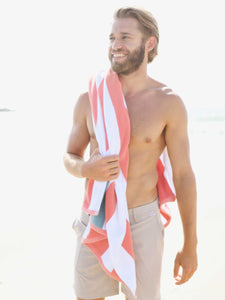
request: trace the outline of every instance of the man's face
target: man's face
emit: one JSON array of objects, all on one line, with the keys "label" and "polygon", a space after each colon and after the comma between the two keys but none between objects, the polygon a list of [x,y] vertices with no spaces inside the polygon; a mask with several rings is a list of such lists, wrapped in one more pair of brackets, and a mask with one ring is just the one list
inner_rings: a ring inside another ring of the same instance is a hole
[{"label": "man's face", "polygon": [[127,75],[132,73],[138,69],[144,61],[145,55],[145,44],[142,33],[138,28],[138,20],[131,18],[122,18],[117,20],[113,23],[112,30],[110,36],[109,58],[111,63],[111,67],[113,71],[119,74],[123,75]]}]

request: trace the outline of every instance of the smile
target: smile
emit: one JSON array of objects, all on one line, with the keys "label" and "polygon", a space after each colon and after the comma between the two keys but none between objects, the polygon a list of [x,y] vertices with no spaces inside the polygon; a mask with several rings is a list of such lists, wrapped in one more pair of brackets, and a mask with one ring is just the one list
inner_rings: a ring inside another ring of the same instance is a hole
[{"label": "smile", "polygon": [[124,54],[112,54],[113,61],[114,60],[119,60],[127,56]]}]

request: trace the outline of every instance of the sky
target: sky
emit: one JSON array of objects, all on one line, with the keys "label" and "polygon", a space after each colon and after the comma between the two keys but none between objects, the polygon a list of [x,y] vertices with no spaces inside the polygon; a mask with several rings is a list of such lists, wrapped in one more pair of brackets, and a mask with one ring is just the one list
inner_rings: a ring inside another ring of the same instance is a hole
[{"label": "sky", "polygon": [[79,94],[86,91],[89,77],[96,72],[109,66],[107,55],[108,51],[108,38],[113,12],[121,6],[140,6],[152,12],[158,22],[160,31],[159,54],[148,68],[149,75],[169,86],[182,97],[187,108],[215,108],[220,109],[225,107],[225,94],[223,86],[225,63],[224,57],[225,49],[224,35],[225,21],[223,14],[223,1],[216,0],[212,1],[195,0],[185,1],[176,0],[128,1],[119,0],[109,1],[41,0],[37,1],[23,0],[19,1],[9,0],[0,2],[0,80],[1,84],[0,95],[0,106],[18,109],[65,109],[66,113],[71,110]]}]

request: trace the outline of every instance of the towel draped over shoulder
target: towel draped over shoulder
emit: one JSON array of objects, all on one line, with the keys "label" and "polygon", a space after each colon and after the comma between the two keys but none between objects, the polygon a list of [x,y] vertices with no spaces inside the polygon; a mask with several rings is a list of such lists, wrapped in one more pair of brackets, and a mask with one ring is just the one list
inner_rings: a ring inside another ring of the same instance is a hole
[{"label": "towel draped over shoulder", "polygon": [[[128,112],[121,85],[117,74],[110,69],[108,72],[101,72],[95,77],[91,78],[89,85],[89,96],[92,113],[93,125],[101,156],[114,155],[119,155],[120,171],[119,177],[114,180],[106,182],[101,182],[90,179],[88,185],[87,191],[83,205],[83,210],[90,215],[89,222],[83,236],[82,241],[96,256],[104,270],[113,278],[126,284],[135,296],[136,294],[136,284],[135,265],[126,196],[127,176],[129,161],[129,155],[128,148],[130,136],[130,122]],[[168,209],[166,203],[170,201],[174,201],[176,197],[172,177],[172,171],[166,147],[157,163],[158,179],[157,187],[158,191],[160,210],[165,226],[169,224],[171,217]]]}]

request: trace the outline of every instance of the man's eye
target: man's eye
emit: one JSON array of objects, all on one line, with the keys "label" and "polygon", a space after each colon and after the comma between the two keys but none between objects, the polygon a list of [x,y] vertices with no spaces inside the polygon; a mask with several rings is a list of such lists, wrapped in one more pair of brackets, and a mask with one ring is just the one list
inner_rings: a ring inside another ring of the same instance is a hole
[{"label": "man's eye", "polygon": [[128,36],[123,36],[122,39],[128,39]]},{"label": "man's eye", "polygon": [[109,40],[112,41],[116,38],[113,37],[109,37]]}]

